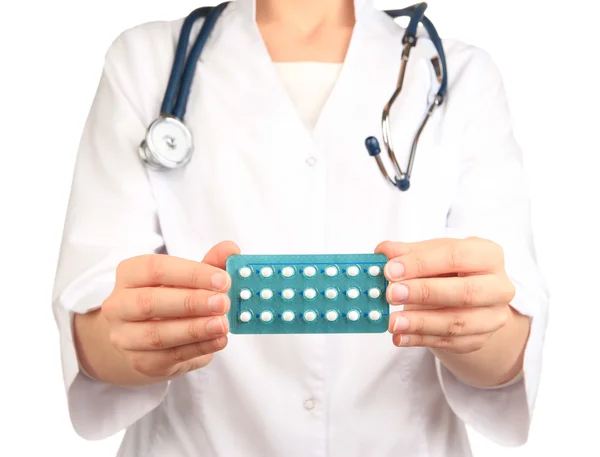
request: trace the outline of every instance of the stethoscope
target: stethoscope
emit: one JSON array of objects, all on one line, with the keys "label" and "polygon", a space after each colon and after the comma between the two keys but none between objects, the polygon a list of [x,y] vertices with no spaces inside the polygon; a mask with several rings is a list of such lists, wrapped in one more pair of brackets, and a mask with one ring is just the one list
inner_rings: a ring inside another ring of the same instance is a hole
[{"label": "stethoscope", "polygon": [[[404,48],[402,54],[400,71],[395,90],[382,112],[382,135],[385,147],[395,169],[393,179],[388,173],[380,155],[381,151],[379,142],[373,135],[365,140],[365,146],[370,156],[374,157],[381,172],[387,181],[400,190],[405,192],[410,186],[410,179],[420,136],[435,109],[442,104],[447,93],[448,80],[446,59],[441,40],[433,24],[424,14],[427,7],[427,3],[420,3],[404,9],[385,11],[391,18],[410,17],[403,39]],[[196,67],[202,51],[218,18],[229,3],[225,2],[215,7],[203,7],[193,11],[185,20],[183,24],[168,84],[161,108],[161,115],[151,123],[139,148],[140,157],[149,168],[156,170],[171,170],[185,167],[190,161],[194,152],[194,142],[190,131],[184,123],[184,117]],[[440,85],[413,140],[407,168],[405,172],[399,165],[392,144],[390,122],[390,111],[402,90],[411,49],[417,45],[417,30],[420,23],[424,26],[437,52],[437,56],[431,62]],[[205,18],[197,39],[186,58],[191,32],[194,25],[200,18]]]}]

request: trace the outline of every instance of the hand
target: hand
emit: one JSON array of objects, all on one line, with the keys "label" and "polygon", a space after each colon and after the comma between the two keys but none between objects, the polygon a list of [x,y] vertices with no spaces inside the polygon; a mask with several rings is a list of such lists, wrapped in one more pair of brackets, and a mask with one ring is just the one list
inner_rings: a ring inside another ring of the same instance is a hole
[{"label": "hand", "polygon": [[398,346],[421,346],[463,354],[476,351],[484,347],[492,335],[507,323],[512,311],[509,305],[515,294],[515,289],[505,273],[503,251],[500,246],[490,241],[477,238],[461,239],[438,239],[415,243],[383,242],[376,248],[376,252],[384,254],[390,259],[384,270],[386,277],[390,282],[387,292],[387,301],[393,305],[405,305],[403,311],[391,313],[389,330],[393,335],[393,343]]},{"label": "hand", "polygon": [[123,261],[118,268],[115,288],[111,295],[102,305],[101,312],[108,322],[110,342],[122,354],[134,370],[151,378],[171,378],[205,366],[211,361],[214,353],[225,348],[229,328],[226,314],[231,304],[226,294],[232,281],[224,269],[226,260],[230,255],[239,253],[239,248],[232,242],[223,242],[212,248],[201,263],[165,255],[145,255]]}]

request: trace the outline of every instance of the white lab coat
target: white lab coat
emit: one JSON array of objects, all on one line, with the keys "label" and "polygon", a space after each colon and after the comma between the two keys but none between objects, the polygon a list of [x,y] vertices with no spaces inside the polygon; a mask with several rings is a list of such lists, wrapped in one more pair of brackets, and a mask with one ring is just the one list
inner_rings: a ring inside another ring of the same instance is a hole
[{"label": "white lab coat", "polygon": [[[86,439],[100,439],[128,428],[119,455],[124,457],[185,456],[222,457],[395,457],[399,455],[441,457],[470,455],[465,423],[502,445],[518,445],[526,440],[539,381],[543,337],[547,318],[547,290],[536,265],[530,230],[528,201],[520,151],[514,139],[501,78],[490,58],[481,50],[457,41],[445,40],[450,80],[448,100],[430,121],[422,137],[409,192],[401,193],[387,184],[363,145],[366,137],[376,135],[381,143],[380,114],[397,81],[403,30],[366,0],[356,0],[357,24],[342,72],[312,134],[305,129],[271,62],[256,27],[253,0],[239,0],[228,7],[217,24],[198,66],[186,119],[196,141],[196,154],[186,169],[164,173],[146,170],[138,157],[137,146],[160,109],[182,20],[150,23],[126,31],[111,45],[78,153],[52,304],[60,333],[65,387],[74,430]],[[228,347],[206,367],[167,384],[128,389],[103,384],[87,377],[78,367],[71,331],[72,314],[96,309],[111,292],[118,262],[141,253],[162,252],[199,261],[213,245],[228,238],[238,243],[244,253],[368,253],[383,239],[410,241],[471,235],[492,239],[504,246],[508,272],[518,291],[512,306],[533,319],[523,377],[499,389],[476,389],[456,379],[424,348],[394,348],[390,335],[230,336]],[[413,135],[425,112],[428,95],[436,89],[429,61],[435,48],[424,37],[413,52],[403,94],[392,114],[394,140],[400,163],[406,165]]]}]

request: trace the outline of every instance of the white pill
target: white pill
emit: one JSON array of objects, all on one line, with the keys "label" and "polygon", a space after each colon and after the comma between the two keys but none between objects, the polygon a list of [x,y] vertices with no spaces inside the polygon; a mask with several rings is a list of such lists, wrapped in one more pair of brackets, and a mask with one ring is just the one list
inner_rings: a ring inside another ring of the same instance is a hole
[{"label": "white pill", "polygon": [[263,267],[261,270],[261,275],[266,278],[271,277],[273,273],[273,269],[270,267]]},{"label": "white pill", "polygon": [[337,320],[338,316],[338,312],[334,310],[331,310],[326,313],[326,319],[331,322]]},{"label": "white pill", "polygon": [[353,311],[348,312],[347,316],[348,320],[352,321],[353,322],[357,321],[360,317],[360,313],[356,310],[351,310]]},{"label": "white pill", "polygon": [[338,294],[337,290],[333,288],[330,288],[326,290],[325,295],[328,299],[334,299],[336,298]]},{"label": "white pill", "polygon": [[251,298],[252,294],[250,290],[248,289],[242,289],[240,292],[240,298],[243,300],[247,300]]},{"label": "white pill", "polygon": [[294,320],[295,314],[291,311],[285,311],[282,315],[282,319],[286,322],[290,322]]},{"label": "white pill", "polygon": [[347,296],[351,299],[355,299],[359,297],[360,293],[358,289],[356,288],[352,288],[347,291]]},{"label": "white pill", "polygon": [[317,317],[317,316],[316,312],[312,311],[306,311],[308,312],[304,313],[304,319],[308,322],[313,322]]},{"label": "white pill", "polygon": [[377,276],[380,274],[381,270],[382,269],[378,266],[371,266],[369,269],[369,274],[372,276]]},{"label": "white pill", "polygon": [[284,299],[289,300],[293,298],[294,296],[294,290],[292,289],[285,289],[282,291],[282,295]]},{"label": "white pill", "polygon": [[246,323],[250,321],[252,317],[252,315],[250,312],[246,311],[240,313],[239,320],[242,322]]},{"label": "white pill", "polygon": [[243,278],[248,278],[251,274],[251,269],[248,267],[241,267],[239,271],[239,275]]},{"label": "white pill", "polygon": [[287,278],[288,278],[294,275],[294,269],[291,267],[286,267],[282,269],[282,275]]},{"label": "white pill", "polygon": [[327,267],[325,271],[326,275],[330,277],[336,276],[338,274],[338,270],[337,267],[333,266],[329,266],[331,267]]},{"label": "white pill", "polygon": [[380,319],[381,317],[381,312],[377,310],[373,310],[369,312],[369,317],[372,321],[376,321]]},{"label": "white pill", "polygon": [[304,297],[307,299],[311,300],[315,298],[317,294],[316,290],[311,288],[304,290]]},{"label": "white pill", "polygon": [[316,268],[312,266],[307,266],[309,267],[304,268],[303,272],[306,277],[311,277],[315,276],[316,272]]},{"label": "white pill", "polygon": [[270,311],[263,311],[260,316],[261,320],[264,322],[270,322],[273,318],[273,313]]},{"label": "white pill", "polygon": [[354,277],[358,275],[360,271],[358,267],[356,266],[352,266],[347,269],[347,274],[352,277]]},{"label": "white pill", "polygon": [[265,300],[270,300],[273,296],[273,291],[269,289],[263,289],[260,294],[261,298]]},{"label": "white pill", "polygon": [[381,293],[379,289],[375,288],[371,288],[369,291],[369,296],[374,299],[379,298]]}]

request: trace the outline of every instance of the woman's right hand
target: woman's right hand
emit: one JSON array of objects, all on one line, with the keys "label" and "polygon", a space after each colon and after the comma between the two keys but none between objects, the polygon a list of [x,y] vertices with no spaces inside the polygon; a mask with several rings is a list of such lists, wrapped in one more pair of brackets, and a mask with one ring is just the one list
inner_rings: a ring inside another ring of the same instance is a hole
[{"label": "woman's right hand", "polygon": [[149,378],[172,378],[205,366],[211,361],[214,353],[225,348],[229,329],[226,314],[231,306],[227,293],[232,281],[224,268],[228,256],[240,253],[238,246],[231,242],[222,242],[211,249],[201,263],[166,255],[145,255],[124,260],[118,267],[115,287],[112,293],[103,303],[101,312],[108,324],[110,342],[124,357],[133,370]]}]

